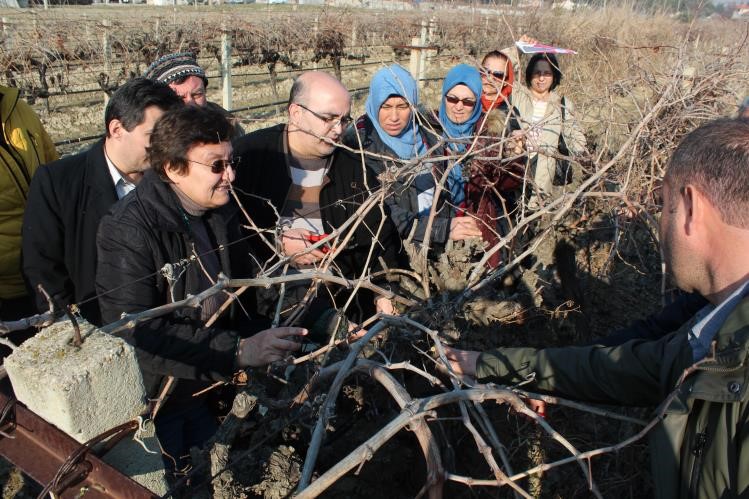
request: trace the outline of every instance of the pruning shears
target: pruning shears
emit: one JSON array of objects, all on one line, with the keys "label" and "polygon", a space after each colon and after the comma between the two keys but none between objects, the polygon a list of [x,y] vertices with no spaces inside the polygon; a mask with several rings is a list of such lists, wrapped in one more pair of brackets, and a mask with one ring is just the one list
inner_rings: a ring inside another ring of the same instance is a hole
[{"label": "pruning shears", "polygon": [[[307,240],[314,244],[328,237],[330,235],[326,234],[313,235],[315,234],[307,236]],[[331,249],[330,246],[326,245],[316,249],[318,249],[318,250],[325,254],[329,253]]]}]

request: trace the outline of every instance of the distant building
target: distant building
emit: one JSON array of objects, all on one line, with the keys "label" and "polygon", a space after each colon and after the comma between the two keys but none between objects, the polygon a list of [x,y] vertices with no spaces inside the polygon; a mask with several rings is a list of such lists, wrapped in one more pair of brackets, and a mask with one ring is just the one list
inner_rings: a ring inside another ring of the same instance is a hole
[{"label": "distant building", "polygon": [[732,18],[737,19],[745,19],[749,18],[749,4],[737,4],[733,13]]}]

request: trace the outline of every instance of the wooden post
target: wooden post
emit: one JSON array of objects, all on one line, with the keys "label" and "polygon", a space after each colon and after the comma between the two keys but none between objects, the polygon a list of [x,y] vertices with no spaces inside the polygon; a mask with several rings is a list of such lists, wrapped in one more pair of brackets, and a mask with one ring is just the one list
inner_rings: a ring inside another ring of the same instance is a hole
[{"label": "wooden post", "polygon": [[357,25],[355,22],[352,24],[351,41],[350,43],[352,48],[356,46],[357,40]]},{"label": "wooden post", "polygon": [[420,40],[418,37],[413,37],[411,40],[411,49],[409,65],[409,70],[411,74],[414,78],[418,78],[419,72],[420,54],[421,50],[418,48]]},{"label": "wooden post", "polygon": [[[112,25],[110,20],[106,19],[101,22],[104,29],[102,37],[102,50],[104,61],[105,74],[110,78],[112,70],[112,56],[110,34],[110,29]],[[104,102],[105,106],[108,103],[109,97],[105,92]]]},{"label": "wooden post", "polygon": [[[436,18],[432,17],[429,22],[428,35],[428,42],[429,46],[436,46],[437,27],[437,23]],[[436,55],[436,50],[427,50],[427,64],[429,65],[433,64],[433,59]]]},{"label": "wooden post", "polygon": [[232,64],[231,56],[232,52],[231,43],[231,33],[224,24],[222,38],[222,57],[221,62],[222,84],[222,102],[224,109],[231,112],[232,106],[232,82],[231,78]]},{"label": "wooden post", "polygon": [[2,16],[2,27],[3,37],[5,41],[5,46],[7,49],[11,49],[13,45],[11,37],[11,31],[10,22],[8,18]]},{"label": "wooden post", "polygon": [[420,88],[423,88],[426,70],[427,40],[427,24],[426,20],[422,20],[421,24],[420,45],[422,47],[419,53],[419,69],[418,73],[412,76],[416,77]]},{"label": "wooden post", "polygon": [[[313,23],[313,38],[316,42],[317,41],[319,26],[319,17],[315,16]],[[314,62],[313,65],[313,69],[316,70],[318,69],[318,62]]]}]

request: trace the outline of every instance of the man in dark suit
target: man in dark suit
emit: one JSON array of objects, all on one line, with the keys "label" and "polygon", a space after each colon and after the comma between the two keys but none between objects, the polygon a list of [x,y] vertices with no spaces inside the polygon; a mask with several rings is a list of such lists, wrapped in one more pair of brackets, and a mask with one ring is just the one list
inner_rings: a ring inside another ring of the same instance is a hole
[{"label": "man in dark suit", "polygon": [[[178,96],[166,85],[143,78],[137,78],[127,82],[114,93],[105,110],[106,136],[86,151],[48,164],[38,169],[32,180],[22,230],[22,262],[24,277],[34,290],[40,283],[60,306],[77,304],[82,315],[93,324],[100,324],[101,317],[95,291],[96,251],[96,234],[100,220],[110,207],[134,188],[149,165],[146,158],[146,151],[153,126],[164,112],[182,104]],[[43,297],[38,295],[37,305],[41,312],[49,307]]]}]

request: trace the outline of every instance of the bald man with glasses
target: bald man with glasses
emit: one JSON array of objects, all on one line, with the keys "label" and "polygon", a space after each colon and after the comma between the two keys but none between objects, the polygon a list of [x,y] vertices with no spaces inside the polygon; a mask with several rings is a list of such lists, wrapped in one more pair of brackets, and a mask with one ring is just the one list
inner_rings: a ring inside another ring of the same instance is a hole
[{"label": "bald man with glasses", "polygon": [[[329,252],[324,248],[307,251],[308,247],[343,224],[379,186],[377,178],[362,166],[360,157],[337,147],[351,119],[350,114],[351,100],[348,90],[335,77],[323,72],[310,71],[300,74],[292,85],[288,106],[288,122],[253,132],[236,140],[234,144],[235,156],[241,158],[234,187],[247,211],[266,238],[275,236],[275,246],[279,249],[275,255],[259,234],[251,238],[256,256],[262,265],[272,262],[278,256],[290,257],[292,265],[300,272],[308,272],[314,269]],[[381,255],[388,264],[398,265],[398,244],[396,232],[386,216],[381,230],[381,210],[375,209],[370,211],[335,260],[335,267],[346,278],[358,278],[367,263],[378,268]],[[373,303],[377,301],[377,310],[392,311],[388,300],[370,296],[361,304],[362,310],[373,311]],[[370,258],[369,249],[374,243],[376,248]]]}]

